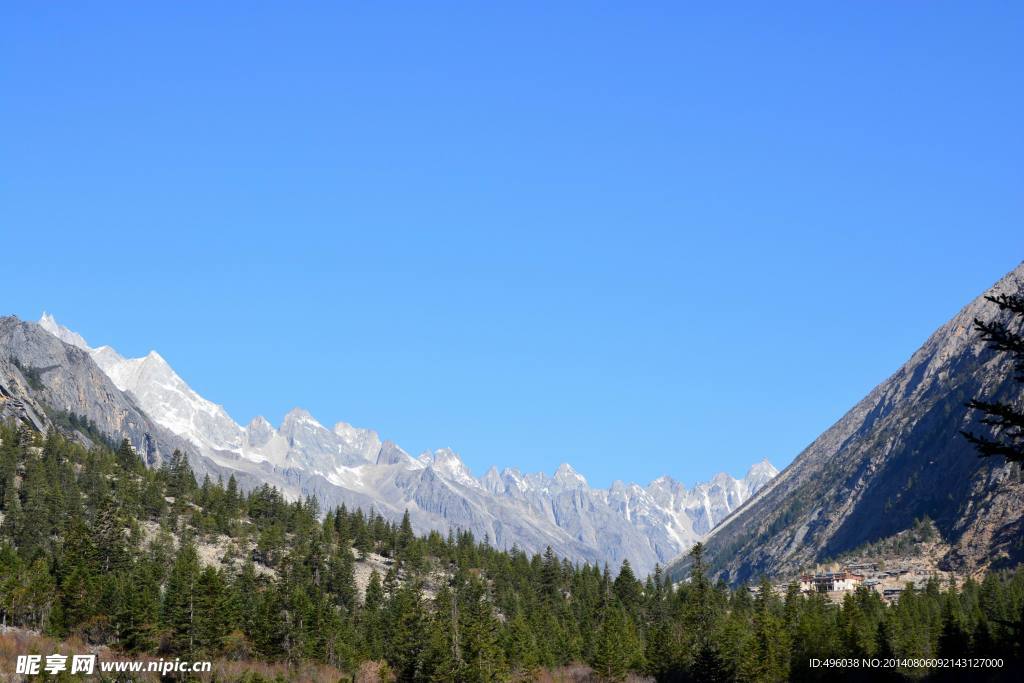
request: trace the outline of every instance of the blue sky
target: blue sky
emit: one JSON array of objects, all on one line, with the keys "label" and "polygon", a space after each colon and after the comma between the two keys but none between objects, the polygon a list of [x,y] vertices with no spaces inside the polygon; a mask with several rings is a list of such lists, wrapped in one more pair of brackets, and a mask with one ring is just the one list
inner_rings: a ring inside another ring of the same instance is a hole
[{"label": "blue sky", "polygon": [[107,343],[132,356],[157,348],[192,386],[243,422],[260,413],[276,423],[294,404],[306,407],[326,425],[341,420],[374,428],[412,452],[451,445],[479,475],[491,464],[550,470],[569,460],[595,484],[672,475],[690,484],[722,469],[738,475],[764,456],[782,466],[904,361],[930,332],[1024,257],[1024,88],[1021,83],[1024,6],[1018,3],[717,3],[701,9],[668,3],[203,3],[6,3],[0,13],[0,228],[3,232],[4,312],[35,320],[44,308],[95,344]]}]

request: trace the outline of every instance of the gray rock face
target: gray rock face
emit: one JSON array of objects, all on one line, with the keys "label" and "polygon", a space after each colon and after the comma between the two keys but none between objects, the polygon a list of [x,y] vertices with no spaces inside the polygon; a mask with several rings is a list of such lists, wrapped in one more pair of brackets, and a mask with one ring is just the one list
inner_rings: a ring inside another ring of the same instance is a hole
[{"label": "gray rock face", "polygon": [[[147,433],[152,434],[162,430],[144,414],[135,402],[118,390],[102,371],[95,365],[86,351],[64,343],[36,325],[8,317],[0,319],[0,380],[11,395],[32,408],[39,416],[46,417],[45,407],[84,416],[95,421],[100,432],[127,437],[140,449]],[[173,448],[174,443],[184,447],[186,442],[176,438],[168,438],[164,443]],[[157,460],[169,454],[165,447],[159,447],[155,455]]]},{"label": "gray rock face", "polygon": [[[972,328],[973,319],[1005,319],[994,305],[979,297],[934,333],[903,367],[881,384],[822,435],[705,540],[711,566],[734,584],[764,574],[785,575],[910,527],[918,517],[929,516],[953,550],[944,560],[951,569],[971,570],[1024,560],[1020,539],[1024,533],[1024,487],[1018,470],[1001,459],[980,459],[958,431],[971,425],[964,402],[980,395],[1024,403],[1020,384],[1012,381],[1007,357],[984,348]],[[1024,287],[1024,267],[1022,263],[987,293],[1014,292]],[[669,568],[678,579],[687,569],[685,558]]]},{"label": "gray rock face", "polygon": [[[539,552],[550,544],[561,557],[616,566],[627,558],[641,574],[683,552],[769,480],[776,470],[765,461],[754,466],[743,480],[723,474],[690,490],[666,476],[645,487],[617,482],[607,490],[590,488],[584,477],[565,463],[552,476],[492,468],[483,478],[476,478],[452,449],[439,449],[413,458],[394,443],[381,440],[376,432],[341,423],[328,430],[305,409],[293,409],[276,429],[261,416],[241,428],[222,407],[196,394],[156,351],[137,359],[126,359],[109,347],[90,348],[82,337],[61,326],[46,314],[38,325],[7,319],[22,337],[10,341],[31,367],[73,368],[75,381],[64,382],[60,370],[39,395],[40,402],[96,417],[101,430],[118,438],[125,435],[144,453],[146,434],[155,435],[157,461],[175,447],[189,452],[196,471],[225,477],[233,473],[244,488],[268,482],[289,497],[315,495],[326,508],[343,503],[398,519],[407,509],[416,531],[466,529],[497,546]],[[107,398],[98,404],[90,397],[98,392]]]},{"label": "gray rock face", "polygon": [[[13,417],[44,431],[52,427],[54,416],[49,411],[78,414],[95,423],[98,430],[116,443],[125,438],[144,456],[150,466],[158,466],[177,449],[188,454],[198,475],[228,476],[231,472],[196,454],[192,444],[151,419],[138,405],[133,397],[121,391],[93,360],[89,352],[59,339],[36,324],[24,322],[14,317],[0,317],[0,418]],[[252,488],[260,481],[240,473],[239,484]],[[70,340],[85,345],[80,337],[70,332]],[[80,439],[87,442],[89,438],[79,435]]]}]

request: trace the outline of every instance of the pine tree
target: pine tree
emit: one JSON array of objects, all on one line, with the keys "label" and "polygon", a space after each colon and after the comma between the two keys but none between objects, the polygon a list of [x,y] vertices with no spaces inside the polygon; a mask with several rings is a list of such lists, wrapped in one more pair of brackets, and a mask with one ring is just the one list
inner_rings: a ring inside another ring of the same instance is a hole
[{"label": "pine tree", "polygon": [[16,479],[19,449],[12,433],[6,432],[0,435],[0,511],[7,512],[11,506],[17,501]]},{"label": "pine tree", "polygon": [[92,531],[96,550],[99,571],[105,573],[122,569],[129,561],[129,554],[125,533],[126,521],[113,497],[106,497],[100,505]]},{"label": "pine tree", "polygon": [[157,575],[150,563],[143,559],[138,562],[131,572],[119,578],[119,591],[121,598],[117,615],[118,637],[121,647],[131,652],[141,652],[150,650],[156,643],[156,632],[160,609],[160,587]]},{"label": "pine tree", "polygon": [[779,613],[778,600],[767,577],[762,577],[754,607],[754,638],[755,648],[754,652],[757,662],[757,679],[763,681],[786,681],[789,675],[790,653],[790,644],[787,631],[784,627],[784,622]]},{"label": "pine tree", "polygon": [[197,584],[200,571],[198,557],[195,545],[191,538],[184,538],[181,542],[167,581],[160,620],[168,630],[171,643],[177,652],[191,655],[196,650]]},{"label": "pine tree", "polygon": [[25,474],[21,489],[21,509],[16,518],[19,523],[14,530],[15,543],[24,557],[31,558],[46,553],[50,550],[50,539],[53,519],[49,501],[48,486],[45,469],[41,460],[33,457],[28,460]]},{"label": "pine tree", "polygon": [[416,582],[406,582],[395,591],[389,605],[388,660],[394,664],[394,671],[400,681],[417,680],[422,656],[426,646],[425,631],[425,620],[420,597],[421,586]]},{"label": "pine tree", "polygon": [[350,612],[354,609],[356,598],[356,589],[353,558],[350,550],[346,545],[338,548],[336,552],[332,553],[328,561],[326,588],[328,592],[334,596],[338,606]]},{"label": "pine tree", "polygon": [[365,646],[366,658],[373,660],[383,659],[385,650],[384,633],[385,626],[384,613],[385,596],[379,573],[374,569],[371,573],[366,590],[363,608],[360,613],[361,633]]},{"label": "pine tree", "polygon": [[[1012,399],[1008,397],[1003,399],[989,399],[977,398],[967,402],[969,408],[982,414],[981,423],[991,428],[991,436],[976,433],[966,430],[961,431],[964,437],[973,444],[981,457],[1002,456],[1009,462],[1024,462],[1024,413]],[[978,319],[974,321],[975,329],[992,350],[1009,353],[1012,361],[1017,382],[1024,383],[1024,334],[1021,329],[1024,324],[1024,293],[1010,294],[1003,293],[995,296],[987,295],[986,299],[996,305],[1001,311],[1011,313],[1011,323],[998,320],[988,322]]]},{"label": "pine tree", "polygon": [[50,570],[49,563],[45,558],[39,557],[31,564],[26,573],[24,597],[29,618],[29,623],[40,629],[47,629],[51,610],[54,604],[56,586]]},{"label": "pine tree", "polygon": [[690,635],[692,651],[690,670],[692,675],[698,680],[707,681],[716,681],[725,680],[730,676],[713,636],[718,618],[718,612],[714,590],[707,578],[703,544],[697,542],[690,552],[691,564],[690,581],[680,593],[682,603],[681,614],[684,630]]},{"label": "pine tree", "polygon": [[405,551],[415,539],[408,510],[406,509],[403,515],[398,536],[398,551]]},{"label": "pine tree", "polygon": [[434,609],[429,621],[424,649],[421,655],[420,672],[425,679],[437,683],[456,683],[464,679],[462,674],[463,664],[461,655],[458,605],[447,584],[441,586],[434,601]]},{"label": "pine tree", "polygon": [[174,497],[176,501],[191,494],[198,488],[193,471],[189,464],[187,456],[178,450],[174,450],[170,461],[166,465],[166,472],[167,482],[166,486],[167,496]]},{"label": "pine tree", "polygon": [[509,662],[513,663],[523,674],[530,674],[539,664],[537,639],[522,609],[518,607],[512,615],[506,630],[505,647]]},{"label": "pine tree", "polygon": [[634,574],[628,559],[624,559],[621,566],[620,571],[614,582],[613,589],[621,604],[635,614],[640,606],[642,592],[641,587]]},{"label": "pine tree", "polygon": [[197,651],[209,656],[219,653],[230,627],[229,616],[226,610],[227,598],[224,577],[220,572],[212,567],[205,567],[200,572],[196,583],[194,604],[195,622],[194,630],[195,636],[194,640]]},{"label": "pine tree", "polygon": [[139,470],[143,467],[143,463],[137,452],[126,437],[121,443],[116,454],[118,465],[127,472],[134,472]]},{"label": "pine tree", "polygon": [[460,633],[463,645],[462,654],[465,665],[463,671],[468,680],[481,681],[491,681],[500,680],[505,671],[504,653],[500,645],[500,627],[494,613],[493,605],[483,582],[474,576],[466,582],[461,592]]},{"label": "pine tree", "polygon": [[550,605],[557,603],[561,601],[561,571],[558,559],[551,546],[547,546],[543,558],[541,567],[540,584],[542,598]]},{"label": "pine tree", "polygon": [[636,632],[625,609],[620,604],[613,604],[606,608],[603,621],[596,637],[594,658],[592,663],[595,672],[603,681],[622,681],[630,670],[639,670],[642,665],[641,647]]},{"label": "pine tree", "polygon": [[969,655],[970,635],[965,626],[962,608],[954,586],[944,595],[942,611],[942,629],[939,640],[938,656],[945,658],[957,658]]}]

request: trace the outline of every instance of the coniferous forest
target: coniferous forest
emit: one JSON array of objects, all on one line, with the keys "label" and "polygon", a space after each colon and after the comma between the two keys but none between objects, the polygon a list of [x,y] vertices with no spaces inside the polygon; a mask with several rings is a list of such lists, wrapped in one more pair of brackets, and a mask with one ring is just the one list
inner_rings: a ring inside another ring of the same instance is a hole
[{"label": "coniferous forest", "polygon": [[[700,545],[694,549],[691,579],[673,587],[659,570],[649,577],[635,576],[628,563],[616,568],[572,565],[549,550],[541,555],[493,548],[484,540],[459,531],[416,537],[407,517],[396,525],[370,510],[321,510],[314,499],[290,503],[269,486],[242,494],[234,481],[198,481],[180,452],[162,467],[149,470],[127,442],[86,448],[52,430],[45,436],[9,425],[0,427],[0,612],[5,626],[36,630],[57,639],[74,637],[122,652],[197,659],[246,659],[289,663],[322,662],[353,673],[366,661],[381,662],[387,674],[400,681],[466,681],[529,680],[547,670],[576,663],[588,665],[598,680],[617,681],[633,674],[661,680],[737,681],[834,680],[838,675],[865,678],[1011,679],[1022,660],[1021,632],[1024,627],[1024,573],[990,573],[980,583],[969,580],[959,589],[934,581],[922,590],[908,590],[890,607],[873,591],[860,589],[835,606],[822,595],[802,595],[795,585],[778,592],[766,581],[732,590],[707,578]],[[959,670],[907,666],[886,670],[812,668],[811,659],[845,658],[1001,658],[1002,669]],[[202,544],[226,537],[251,550],[223,562],[202,561]],[[372,572],[363,597],[356,580],[356,563],[372,554],[388,559],[386,572]]]}]

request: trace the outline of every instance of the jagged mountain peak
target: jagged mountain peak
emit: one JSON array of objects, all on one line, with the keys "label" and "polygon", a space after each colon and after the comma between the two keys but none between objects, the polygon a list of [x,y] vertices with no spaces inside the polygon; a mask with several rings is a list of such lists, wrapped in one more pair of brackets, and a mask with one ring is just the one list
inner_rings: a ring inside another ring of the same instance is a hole
[{"label": "jagged mountain peak", "polygon": [[260,448],[267,445],[277,433],[272,424],[264,416],[255,416],[245,428],[247,445],[254,448]]},{"label": "jagged mountain peak", "polygon": [[468,486],[475,487],[481,486],[480,482],[476,480],[461,458],[453,449],[445,447],[420,455],[420,461],[425,463],[443,478],[452,481]]},{"label": "jagged mountain peak", "polygon": [[588,484],[585,478],[576,471],[572,466],[567,463],[562,463],[555,472],[553,477],[554,481],[566,488],[589,488]]},{"label": "jagged mountain peak", "polygon": [[397,464],[423,466],[392,441],[386,440],[381,444],[375,463],[380,464],[393,465]]},{"label": "jagged mountain peak", "polygon": [[155,350],[150,350],[145,357],[145,361],[151,363],[157,364],[166,367],[170,367],[166,360]]},{"label": "jagged mountain peak", "polygon": [[249,423],[247,428],[254,429],[264,429],[268,428],[273,429],[273,426],[267,418],[261,415],[256,415]]},{"label": "jagged mountain peak", "polygon": [[283,431],[287,425],[305,424],[314,425],[323,429],[323,425],[320,424],[307,409],[300,407],[295,407],[286,413],[282,421],[281,427],[279,429]]},{"label": "jagged mountain peak", "polygon": [[483,486],[493,493],[499,493],[504,487],[504,482],[496,466],[492,465],[486,472],[481,479]]},{"label": "jagged mountain peak", "polygon": [[96,362],[102,367],[121,363],[125,360],[116,350],[109,346],[103,345],[92,350],[91,354]]},{"label": "jagged mountain peak", "polygon": [[751,466],[744,478],[743,481],[749,484],[753,482],[765,483],[776,476],[780,472],[766,459],[765,459]]},{"label": "jagged mountain peak", "polygon": [[37,324],[48,332],[65,342],[83,350],[90,350],[88,345],[82,336],[59,324],[53,315],[44,310]]}]

